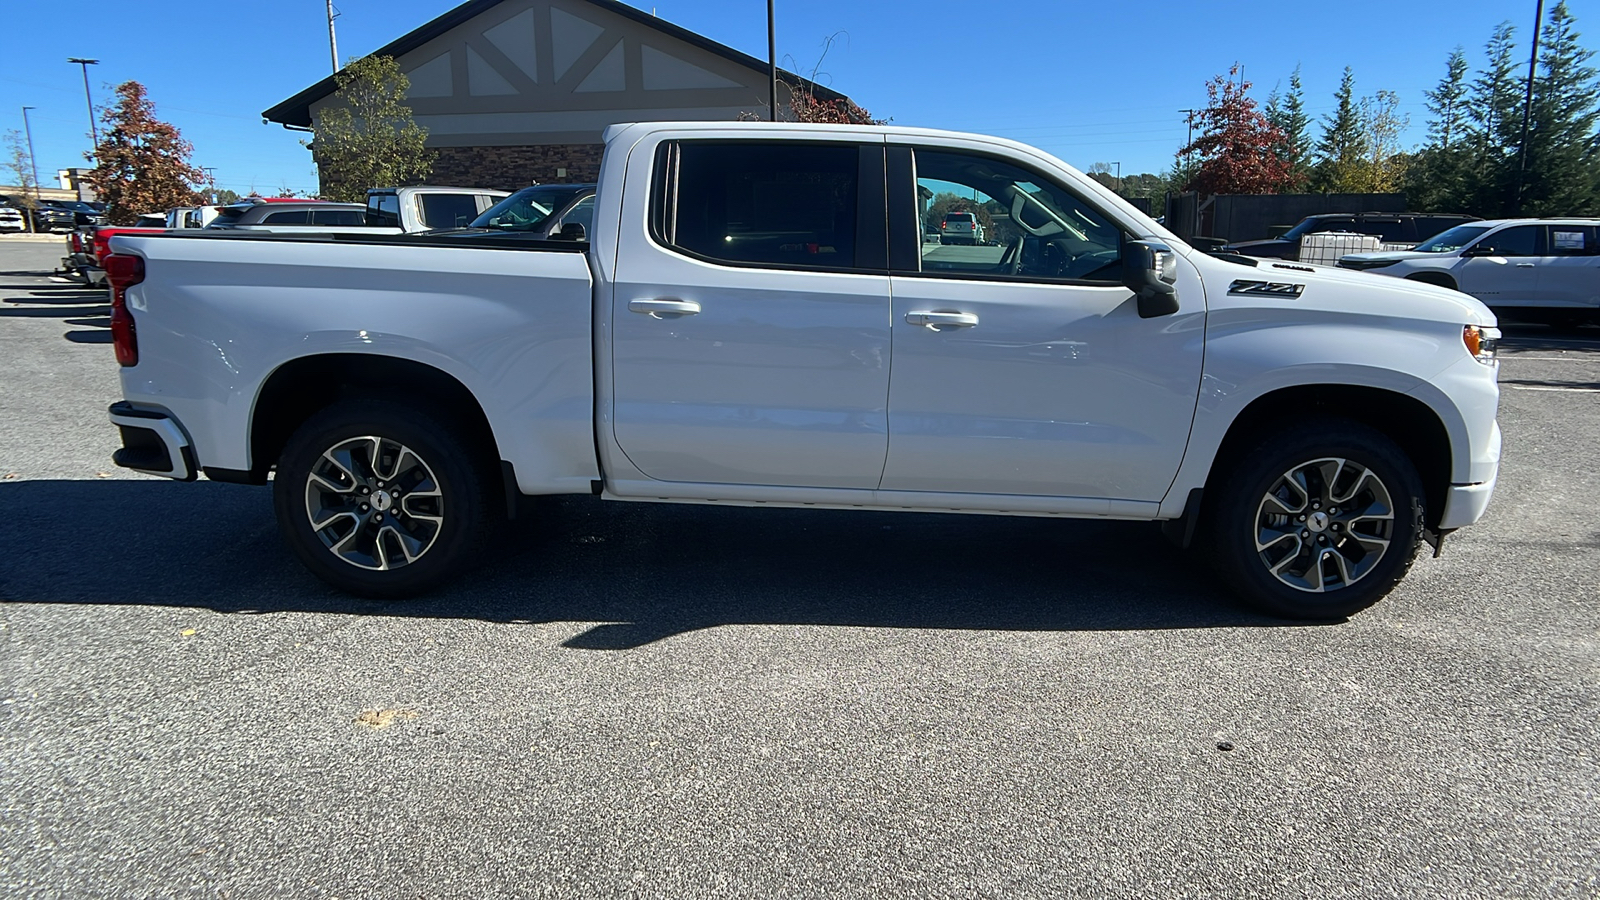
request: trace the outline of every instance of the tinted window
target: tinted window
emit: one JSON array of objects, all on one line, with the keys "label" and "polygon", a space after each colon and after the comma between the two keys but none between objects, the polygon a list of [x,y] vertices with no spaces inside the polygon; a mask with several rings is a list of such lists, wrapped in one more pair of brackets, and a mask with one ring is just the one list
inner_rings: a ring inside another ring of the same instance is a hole
[{"label": "tinted window", "polygon": [[1551,225],[1549,229],[1549,256],[1583,256],[1596,255],[1597,251],[1595,226],[1563,225]]},{"label": "tinted window", "polygon": [[1489,226],[1477,225],[1465,225],[1452,228],[1420,244],[1414,249],[1424,252],[1453,252],[1471,243],[1489,230]]},{"label": "tinted window", "polygon": [[1034,281],[1060,281],[1120,282],[1121,230],[1094,208],[1063,187],[1034,172],[991,157],[946,151],[916,150],[914,160],[920,218],[925,229],[948,219],[946,209],[961,206],[990,243],[971,246],[921,243],[921,271],[925,274],[973,275]]},{"label": "tinted window", "polygon": [[261,224],[274,225],[303,225],[308,223],[308,211],[303,210],[285,211],[270,213],[261,219]]},{"label": "tinted window", "polygon": [[680,146],[675,197],[667,202],[664,239],[674,247],[705,258],[737,263],[793,267],[845,268],[854,266],[859,153],[855,146],[797,142],[769,144],[686,141]]},{"label": "tinted window", "polygon": [[1324,216],[1304,219],[1283,235],[1285,239],[1296,240],[1305,234],[1312,233],[1335,232],[1348,232],[1353,230],[1355,223],[1354,217]]},{"label": "tinted window", "polygon": [[1407,230],[1402,220],[1367,219],[1358,229],[1361,233],[1378,236],[1383,243],[1408,243]]},{"label": "tinted window", "polygon": [[365,216],[364,211],[351,209],[333,209],[329,210],[311,210],[311,222],[316,225],[345,227],[356,226],[361,226],[365,224]]},{"label": "tinted window", "polygon": [[1538,255],[1539,239],[1542,226],[1526,225],[1508,228],[1487,236],[1476,247],[1492,247],[1497,255],[1513,257],[1526,257]]},{"label": "tinted window", "polygon": [[491,228],[508,231],[540,231],[548,217],[565,206],[582,191],[586,190],[588,186],[558,185],[525,188],[500,201],[472,221],[470,225],[475,228]]},{"label": "tinted window", "polygon": [[587,235],[592,235],[592,223],[595,197],[591,196],[581,201],[568,212],[562,219],[562,225],[577,223],[583,226]]},{"label": "tinted window", "polygon": [[253,206],[248,205],[219,207],[217,214],[206,227],[221,227],[235,225],[240,217]]},{"label": "tinted window", "polygon": [[363,223],[376,227],[400,227],[399,208],[399,202],[397,196],[393,194],[369,195]]},{"label": "tinted window", "polygon": [[417,196],[422,221],[428,228],[449,228],[466,227],[479,215],[476,196],[469,194],[436,194],[424,193]]}]

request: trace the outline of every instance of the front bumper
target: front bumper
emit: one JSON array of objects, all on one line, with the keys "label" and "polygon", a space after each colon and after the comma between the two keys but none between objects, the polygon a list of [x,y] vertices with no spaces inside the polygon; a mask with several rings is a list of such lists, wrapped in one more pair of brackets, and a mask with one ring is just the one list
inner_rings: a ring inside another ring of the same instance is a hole
[{"label": "front bumper", "polygon": [[198,470],[191,443],[178,422],[165,412],[135,408],[125,400],[112,405],[108,410],[111,422],[121,431],[123,447],[114,452],[112,459],[117,466],[154,475],[185,481],[196,481]]},{"label": "front bumper", "polygon": [[1494,458],[1494,465],[1485,481],[1468,484],[1452,484],[1447,493],[1439,525],[1441,533],[1474,524],[1484,515],[1491,498],[1498,479],[1498,464],[1501,451],[1502,436],[1496,421],[1491,432],[1489,454]]}]

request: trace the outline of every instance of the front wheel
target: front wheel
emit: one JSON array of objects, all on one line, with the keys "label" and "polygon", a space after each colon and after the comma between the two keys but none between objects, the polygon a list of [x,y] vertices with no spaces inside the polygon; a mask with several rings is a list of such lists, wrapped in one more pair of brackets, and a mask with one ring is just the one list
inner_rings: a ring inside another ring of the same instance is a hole
[{"label": "front wheel", "polygon": [[1272,615],[1305,620],[1338,620],[1368,607],[1395,588],[1414,561],[1424,524],[1424,490],[1415,466],[1396,444],[1380,432],[1355,422],[1324,420],[1294,427],[1256,442],[1218,484],[1218,501],[1209,522],[1215,564],[1222,578],[1253,606]]},{"label": "front wheel", "polygon": [[304,565],[324,581],[354,594],[378,598],[396,598],[423,593],[463,570],[487,540],[492,498],[478,455],[444,420],[413,408],[380,401],[348,401],[333,405],[312,416],[292,435],[279,459],[274,485],[274,504],[281,535]]}]

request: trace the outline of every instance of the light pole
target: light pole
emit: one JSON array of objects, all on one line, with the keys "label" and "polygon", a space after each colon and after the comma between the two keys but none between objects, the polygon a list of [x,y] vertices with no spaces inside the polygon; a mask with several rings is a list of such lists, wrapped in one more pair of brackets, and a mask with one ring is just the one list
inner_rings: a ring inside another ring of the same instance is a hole
[{"label": "light pole", "polygon": [[91,129],[91,135],[94,149],[98,147],[98,140],[89,82],[87,75],[87,65],[100,63],[98,59],[74,58],[69,58],[67,62],[80,64],[83,74],[86,101]]},{"label": "light pole", "polygon": [[1527,144],[1533,95],[1542,19],[1543,0],[1537,0],[1535,21],[1532,38],[1532,46],[1526,90],[1525,106],[1522,121],[1521,135],[1518,146],[1518,173],[1516,191],[1514,198],[1513,211],[1515,215],[1520,215],[1527,167]]},{"label": "light pole", "polygon": [[32,226],[36,225],[39,190],[36,159],[31,134],[31,127],[28,116],[28,111],[36,107],[23,106],[22,110],[27,138],[29,158],[32,175],[33,196],[32,200],[34,209],[29,210],[30,218],[30,231],[38,230]]},{"label": "light pole", "polygon": [[775,21],[774,0],[768,0],[767,5],[769,48],[770,90],[770,121],[777,122],[777,89],[778,81],[776,61],[775,38]]}]

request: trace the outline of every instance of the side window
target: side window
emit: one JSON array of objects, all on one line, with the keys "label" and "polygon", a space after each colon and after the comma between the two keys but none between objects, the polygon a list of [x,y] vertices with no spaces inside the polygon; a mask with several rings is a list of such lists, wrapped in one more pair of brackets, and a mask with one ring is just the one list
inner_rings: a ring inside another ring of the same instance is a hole
[{"label": "side window", "polygon": [[476,196],[467,194],[436,194],[424,193],[417,196],[422,221],[428,228],[455,228],[468,226],[478,214]]},{"label": "side window", "polygon": [[857,146],[790,141],[780,143],[684,141],[678,145],[676,171],[658,171],[657,178],[667,179],[656,195],[662,213],[652,217],[660,241],[686,253],[713,261],[787,268],[853,268],[856,263],[856,225],[860,154]]},{"label": "side window", "polygon": [[364,224],[376,227],[400,227],[398,196],[392,194],[369,195]]},{"label": "side window", "polygon": [[1358,228],[1361,233],[1378,236],[1383,243],[1407,243],[1408,241],[1404,222],[1398,219],[1389,219],[1369,218]]},{"label": "side window", "polygon": [[1543,226],[1525,225],[1508,228],[1485,236],[1477,246],[1484,247],[1492,247],[1500,256],[1513,257],[1530,257],[1539,255],[1539,239]]},{"label": "side window", "polygon": [[1597,254],[1596,237],[1596,228],[1592,226],[1574,226],[1552,225],[1549,231],[1549,256],[1591,256]]},{"label": "side window", "polygon": [[308,211],[304,210],[275,212],[267,214],[262,220],[262,224],[271,225],[304,225],[308,223]]},{"label": "side window", "polygon": [[347,227],[363,225],[365,220],[363,211],[350,209],[335,209],[331,210],[312,210],[312,224],[318,225]]},{"label": "side window", "polygon": [[923,233],[939,233],[940,241],[920,241],[920,271],[926,275],[973,276],[1036,281],[1120,283],[1121,230],[1097,210],[1066,189],[1033,172],[996,158],[953,151],[916,149],[913,156],[919,217]]},{"label": "side window", "polygon": [[582,225],[587,235],[592,235],[592,222],[594,207],[594,196],[592,195],[577,203],[562,219],[562,226],[574,223]]}]

